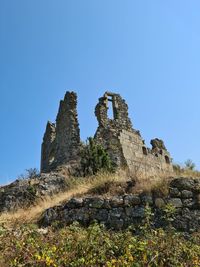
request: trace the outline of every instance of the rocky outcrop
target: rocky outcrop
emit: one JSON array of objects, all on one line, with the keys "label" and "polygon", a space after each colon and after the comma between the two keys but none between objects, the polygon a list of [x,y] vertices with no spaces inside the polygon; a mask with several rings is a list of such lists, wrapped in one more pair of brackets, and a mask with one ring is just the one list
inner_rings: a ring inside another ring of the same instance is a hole
[{"label": "rocky outcrop", "polygon": [[37,201],[47,196],[51,196],[62,191],[67,189],[68,185],[67,182],[67,178],[58,174],[54,173],[47,174],[42,174],[41,176],[34,178],[22,180],[17,180],[9,185],[0,188],[0,213],[3,212],[15,211],[20,208],[27,208],[37,203]]},{"label": "rocky outcrop", "polygon": [[147,203],[152,209],[153,215],[153,222],[155,227],[165,226],[167,222],[164,218],[169,216],[166,212],[166,207],[174,207],[175,209],[174,213],[169,215],[173,218],[172,224],[175,228],[182,231],[193,232],[200,229],[200,179],[186,178],[173,179],[169,186],[169,194],[166,196],[161,196],[156,192],[136,194],[130,194],[119,196],[115,196],[108,198],[99,196],[80,198],[73,198],[61,205],[49,209],[45,211],[40,221],[43,226],[47,226],[57,221],[63,224],[70,224],[75,221],[77,221],[83,225],[87,225],[93,222],[94,220],[104,224],[109,228],[118,229],[126,228],[131,225],[137,225],[142,223],[146,216],[146,207]]}]

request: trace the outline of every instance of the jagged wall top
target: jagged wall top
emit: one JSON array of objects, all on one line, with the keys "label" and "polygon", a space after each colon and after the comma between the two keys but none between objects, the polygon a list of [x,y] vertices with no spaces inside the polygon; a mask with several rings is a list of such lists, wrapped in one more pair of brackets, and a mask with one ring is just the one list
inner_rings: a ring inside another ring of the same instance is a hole
[{"label": "jagged wall top", "polygon": [[[101,144],[107,151],[112,161],[119,167],[126,166],[132,171],[139,170],[143,173],[150,173],[154,175],[173,172],[172,171],[171,157],[162,140],[156,138],[151,141],[152,149],[146,147],[144,140],[143,140],[139,131],[133,129],[131,121],[128,115],[128,106],[123,98],[118,94],[107,92],[99,99],[97,106],[96,104],[95,112],[99,125],[94,137],[97,143]],[[46,131],[44,135],[42,147],[41,168],[41,172],[48,172],[60,166],[72,166],[75,162],[75,166],[79,165],[81,144],[77,110],[77,95],[73,92],[67,92],[63,101],[61,99],[58,114],[56,120],[56,124],[49,122],[47,124]],[[113,118],[111,120],[108,115],[109,101],[112,103]]]},{"label": "jagged wall top", "polygon": [[64,99],[60,101],[60,104],[58,114],[56,120],[56,158],[57,162],[67,163],[70,159],[73,159],[77,157],[77,149],[80,143],[80,132],[78,120],[77,107],[77,94],[74,92],[66,92]]},{"label": "jagged wall top", "polygon": [[[99,125],[106,128],[107,127],[112,126],[123,129],[130,130],[132,129],[132,125],[131,121],[128,116],[128,106],[125,101],[119,94],[117,94],[109,92],[104,92],[106,93],[102,96],[104,97],[99,98],[99,102],[96,106],[95,110],[95,114],[97,118]],[[108,112],[109,106],[108,104],[109,100],[112,104],[113,112],[113,118],[112,120],[108,118]]]},{"label": "jagged wall top", "polygon": [[77,160],[78,156],[78,152],[80,144],[80,132],[77,114],[77,96],[75,92],[66,92],[64,99],[60,101],[59,109],[58,114],[56,120],[56,124],[49,122],[47,124],[46,130],[44,136],[42,145],[41,166],[41,172],[47,172],[61,165],[66,164],[73,160]]}]

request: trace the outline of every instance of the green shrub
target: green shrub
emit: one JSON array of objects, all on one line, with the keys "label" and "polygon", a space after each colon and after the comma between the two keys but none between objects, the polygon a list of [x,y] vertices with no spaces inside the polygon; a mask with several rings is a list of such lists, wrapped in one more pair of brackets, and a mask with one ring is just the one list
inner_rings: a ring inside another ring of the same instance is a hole
[{"label": "green shrub", "polygon": [[22,180],[29,179],[38,178],[40,175],[40,173],[38,169],[36,168],[28,168],[30,169],[26,169],[25,172],[26,173],[20,174],[17,178],[17,179]]},{"label": "green shrub", "polygon": [[37,192],[36,188],[34,186],[30,185],[27,187],[27,191],[32,195],[35,196]]},{"label": "green shrub", "polygon": [[183,234],[168,230],[158,229],[152,229],[148,227],[140,233],[136,235],[129,229],[117,232],[105,229],[105,227],[97,224],[92,225],[87,228],[84,228],[75,223],[73,225],[59,229],[50,227],[45,230],[38,230],[34,225],[22,226],[12,231],[8,230],[0,231],[0,262],[2,267],[6,266],[15,267],[21,266],[26,267],[32,266],[43,267],[49,266],[54,267],[101,267],[122,267],[126,266],[133,267],[141,267],[145,266],[152,267],[164,267],[168,266],[191,267],[196,267],[200,266],[200,235],[196,234],[186,239]]},{"label": "green shrub", "polygon": [[95,174],[101,170],[106,171],[112,171],[114,170],[113,165],[108,154],[104,148],[99,144],[96,143],[94,139],[90,137],[90,138],[87,139],[86,143],[83,147],[82,151],[81,152],[81,167],[84,176],[90,175],[94,175]]}]

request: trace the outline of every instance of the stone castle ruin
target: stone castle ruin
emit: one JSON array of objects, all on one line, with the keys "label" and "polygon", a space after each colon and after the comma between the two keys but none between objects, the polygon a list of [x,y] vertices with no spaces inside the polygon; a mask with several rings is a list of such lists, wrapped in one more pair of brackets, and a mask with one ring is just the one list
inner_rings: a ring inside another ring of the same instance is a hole
[{"label": "stone castle ruin", "polygon": [[[152,149],[147,147],[139,132],[133,128],[131,121],[128,115],[128,107],[124,99],[118,94],[107,92],[99,99],[97,106],[96,104],[95,113],[99,125],[93,138],[106,149],[112,161],[119,167],[127,167],[129,171],[134,174],[138,173],[150,176],[160,175],[165,174],[170,175],[173,171],[170,155],[161,139],[155,139],[151,140]],[[55,124],[48,121],[42,144],[41,167],[41,172],[49,172],[61,166],[68,166],[71,164],[78,163],[80,159],[79,152],[81,148],[80,132],[78,120],[77,107],[77,95],[73,92],[67,92],[64,98],[61,102]],[[112,106],[113,117],[111,120],[108,115],[109,101]]]}]

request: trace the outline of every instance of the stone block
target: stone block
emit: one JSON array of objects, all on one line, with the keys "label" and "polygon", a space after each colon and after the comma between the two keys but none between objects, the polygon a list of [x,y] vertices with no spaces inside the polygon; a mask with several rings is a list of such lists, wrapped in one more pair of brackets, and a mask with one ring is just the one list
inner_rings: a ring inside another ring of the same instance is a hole
[{"label": "stone block", "polygon": [[145,208],[143,207],[135,207],[133,210],[132,214],[131,215],[132,218],[144,218],[145,216]]},{"label": "stone block", "polygon": [[141,202],[140,197],[137,195],[126,195],[128,196],[124,196],[124,205],[127,206],[132,206],[139,205]]},{"label": "stone block", "polygon": [[156,198],[155,201],[155,206],[160,209],[161,207],[162,209],[165,205],[165,201],[161,198]]},{"label": "stone block", "polygon": [[170,184],[171,187],[175,187],[179,189],[180,190],[186,190],[193,191],[195,188],[195,180],[192,178],[186,178],[182,177],[184,178],[177,178],[173,180],[172,181]]},{"label": "stone block", "polygon": [[183,206],[182,202],[180,198],[172,198],[168,200],[168,203],[172,205],[176,208],[181,208]]},{"label": "stone block", "polygon": [[106,209],[97,209],[95,214],[94,215],[93,219],[94,219],[100,222],[106,223],[108,219],[108,215],[109,211]]},{"label": "stone block", "polygon": [[64,208],[79,208],[83,206],[83,199],[73,198],[71,199],[65,204]]},{"label": "stone block", "polygon": [[176,197],[174,198],[179,197],[181,196],[181,192],[176,188],[170,188],[169,191],[171,197]]},{"label": "stone block", "polygon": [[84,200],[84,204],[89,207],[92,208],[96,208],[98,209],[103,208],[104,204],[104,199],[103,199],[96,197],[90,197],[92,198],[87,198]]},{"label": "stone block", "polygon": [[193,193],[191,191],[187,190],[183,190],[182,192],[181,190],[181,197],[184,198],[193,198]]},{"label": "stone block", "polygon": [[193,199],[194,198],[186,198],[188,199],[183,199],[182,202],[184,207],[192,208],[194,206],[195,202]]},{"label": "stone block", "polygon": [[146,194],[141,194],[141,197],[140,195],[143,204],[146,205],[146,204],[153,205],[153,200],[152,195]]},{"label": "stone block", "polygon": [[123,206],[124,202],[123,201],[123,197],[121,196],[115,196],[117,197],[112,197],[109,202],[111,207],[118,207]]},{"label": "stone block", "polygon": [[132,217],[132,215],[134,212],[134,208],[132,207],[125,207],[125,212],[126,216],[131,217]]}]

